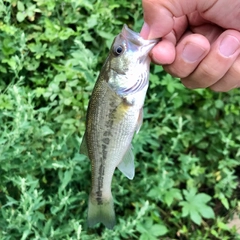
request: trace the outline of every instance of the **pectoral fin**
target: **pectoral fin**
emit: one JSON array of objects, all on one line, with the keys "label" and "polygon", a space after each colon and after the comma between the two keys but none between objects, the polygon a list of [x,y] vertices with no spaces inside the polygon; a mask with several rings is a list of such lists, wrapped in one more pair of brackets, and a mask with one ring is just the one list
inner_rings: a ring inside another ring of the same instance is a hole
[{"label": "pectoral fin", "polygon": [[136,130],[136,135],[138,133],[142,125],[143,121],[143,108],[141,108],[139,112],[139,115],[136,127],[135,132]]},{"label": "pectoral fin", "polygon": [[81,145],[80,146],[80,153],[86,155],[88,158],[88,151],[86,139],[86,138],[85,134],[86,136],[85,132],[84,134]]},{"label": "pectoral fin", "polygon": [[132,146],[131,144],[124,156],[122,161],[121,162],[118,166],[118,168],[125,176],[131,180],[134,178],[135,173],[134,160],[134,156],[132,150]]}]

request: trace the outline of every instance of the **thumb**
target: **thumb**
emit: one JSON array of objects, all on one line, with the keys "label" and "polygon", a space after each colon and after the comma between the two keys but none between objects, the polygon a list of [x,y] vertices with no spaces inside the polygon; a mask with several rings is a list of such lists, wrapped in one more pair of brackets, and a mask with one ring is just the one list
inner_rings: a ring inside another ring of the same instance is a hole
[{"label": "thumb", "polygon": [[239,15],[240,1],[232,0],[228,1],[224,0],[190,0],[142,0],[143,9],[144,13],[144,17],[145,23],[141,32],[141,35],[146,38],[150,39],[162,37],[169,33],[173,29],[174,25],[174,17],[178,18],[179,17],[198,11],[205,20],[208,20],[226,29],[231,28],[235,29],[239,31],[240,30],[239,21]]},{"label": "thumb", "polygon": [[158,38],[162,37],[166,35],[173,29],[174,23],[173,15],[172,11],[165,6],[164,5],[164,1],[154,0],[143,0],[142,3],[144,15],[144,24],[140,33],[143,38],[147,39],[151,39]]}]

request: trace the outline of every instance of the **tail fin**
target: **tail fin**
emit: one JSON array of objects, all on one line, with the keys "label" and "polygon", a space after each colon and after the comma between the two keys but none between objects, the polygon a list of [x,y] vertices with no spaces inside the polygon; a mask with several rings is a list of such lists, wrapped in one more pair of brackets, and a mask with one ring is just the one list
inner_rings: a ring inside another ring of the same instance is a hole
[{"label": "tail fin", "polygon": [[88,209],[88,225],[89,227],[93,227],[96,224],[101,222],[102,223],[108,228],[112,230],[114,226],[116,221],[115,219],[115,215],[113,203],[113,198],[111,197],[108,202],[105,202],[100,205],[93,199],[91,199],[91,194],[89,198]]}]

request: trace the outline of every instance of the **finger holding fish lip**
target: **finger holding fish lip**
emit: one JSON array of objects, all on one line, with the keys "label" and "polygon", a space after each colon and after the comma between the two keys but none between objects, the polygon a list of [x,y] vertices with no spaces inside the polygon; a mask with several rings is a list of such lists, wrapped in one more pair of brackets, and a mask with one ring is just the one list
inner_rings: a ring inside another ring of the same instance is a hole
[{"label": "finger holding fish lip", "polygon": [[175,46],[173,42],[168,40],[167,36],[166,38],[165,36],[152,50],[149,54],[152,60],[155,64],[163,65],[170,64],[174,61],[176,54]]},{"label": "finger holding fish lip", "polygon": [[[184,31],[187,27],[187,20],[186,16],[182,16],[177,18],[173,17],[172,22],[173,20],[173,29],[167,34],[163,36],[162,35],[161,41],[158,42],[154,47],[150,53],[150,56],[153,62],[160,65],[170,64],[174,61],[176,54],[176,49],[175,49],[177,41],[180,39],[184,32]],[[150,29],[147,23],[144,23],[142,28],[140,34],[144,39],[149,39]],[[161,32],[162,28],[158,30]]]}]

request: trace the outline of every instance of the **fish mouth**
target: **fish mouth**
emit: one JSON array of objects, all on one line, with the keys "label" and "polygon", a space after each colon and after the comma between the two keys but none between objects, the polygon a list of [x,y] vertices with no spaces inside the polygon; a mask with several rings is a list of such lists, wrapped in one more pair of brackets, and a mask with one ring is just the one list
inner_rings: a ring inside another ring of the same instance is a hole
[{"label": "fish mouth", "polygon": [[[130,44],[131,45],[136,45],[134,46],[140,48],[144,55],[148,54],[151,50],[160,40],[161,39],[155,39],[147,40],[141,37],[140,34],[135,32],[129,28],[128,27],[125,23],[124,25],[121,34],[123,38],[125,38]],[[130,47],[131,49],[131,46]]]}]

